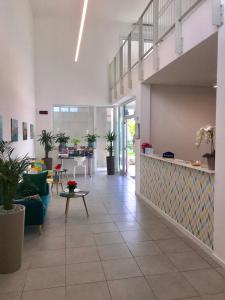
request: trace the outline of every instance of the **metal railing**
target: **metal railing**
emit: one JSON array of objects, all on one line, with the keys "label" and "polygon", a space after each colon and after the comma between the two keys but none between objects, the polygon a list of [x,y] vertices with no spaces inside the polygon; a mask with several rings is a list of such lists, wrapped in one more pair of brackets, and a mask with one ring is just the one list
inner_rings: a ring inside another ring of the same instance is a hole
[{"label": "metal railing", "polygon": [[138,22],[133,25],[133,29],[126,39],[125,38],[122,45],[109,66],[110,70],[110,88],[112,89],[135,67],[152,52],[165,37],[176,25],[179,22],[202,0],[151,0],[138,21]]}]

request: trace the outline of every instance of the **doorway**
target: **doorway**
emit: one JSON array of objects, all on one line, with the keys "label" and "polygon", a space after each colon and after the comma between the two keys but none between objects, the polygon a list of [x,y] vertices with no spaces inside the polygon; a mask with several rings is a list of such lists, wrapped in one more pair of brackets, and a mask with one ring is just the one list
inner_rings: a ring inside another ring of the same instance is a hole
[{"label": "doorway", "polygon": [[119,163],[120,173],[121,173],[135,179],[135,123],[136,125],[135,118],[135,101],[133,100],[131,101],[126,103],[120,106],[119,113],[120,111],[120,116],[119,145]]}]

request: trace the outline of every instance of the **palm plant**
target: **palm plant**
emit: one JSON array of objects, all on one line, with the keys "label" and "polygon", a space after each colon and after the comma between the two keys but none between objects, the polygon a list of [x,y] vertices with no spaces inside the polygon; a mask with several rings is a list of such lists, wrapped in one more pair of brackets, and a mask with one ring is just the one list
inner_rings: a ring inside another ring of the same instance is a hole
[{"label": "palm plant", "polygon": [[20,180],[22,175],[31,163],[31,162],[27,155],[21,157],[17,156],[13,156],[14,149],[10,142],[0,141],[0,195],[3,202],[3,207],[5,210],[9,210],[13,209],[13,201],[16,194],[17,186]]},{"label": "palm plant", "polygon": [[113,155],[114,149],[114,145],[113,145],[117,137],[116,133],[113,131],[109,131],[105,137],[107,142],[110,144],[108,146],[107,144],[106,150],[109,152],[109,156],[112,157]]},{"label": "palm plant", "polygon": [[44,130],[40,136],[38,140],[40,143],[44,148],[45,154],[45,156],[46,160],[49,156],[48,157],[50,150],[51,152],[54,148],[55,136],[51,133],[53,132],[48,132]]}]

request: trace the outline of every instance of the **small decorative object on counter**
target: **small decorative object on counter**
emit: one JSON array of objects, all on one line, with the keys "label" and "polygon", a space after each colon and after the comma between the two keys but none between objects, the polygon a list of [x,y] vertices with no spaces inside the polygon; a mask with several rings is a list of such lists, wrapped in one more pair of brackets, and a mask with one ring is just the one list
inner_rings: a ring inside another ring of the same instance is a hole
[{"label": "small decorative object on counter", "polygon": [[75,190],[77,186],[77,182],[74,180],[69,180],[67,183],[67,187],[69,191],[69,193],[74,193],[74,189]]},{"label": "small decorative object on counter", "polygon": [[163,153],[163,158],[170,158],[174,159],[175,156],[173,152],[168,151]]},{"label": "small decorative object on counter", "polygon": [[145,143],[142,143],[141,148],[143,152],[143,153],[147,154],[147,151],[149,155],[150,153],[149,154],[150,151],[146,149],[151,149],[152,147],[153,146],[149,143],[147,142],[143,142]]},{"label": "small decorative object on counter", "polygon": [[192,166],[201,166],[201,161],[195,160],[197,161],[192,162]]},{"label": "small decorative object on counter", "polygon": [[208,159],[207,160],[209,170],[215,170],[215,128],[216,130],[215,126],[210,125],[206,125],[206,126],[199,129],[196,134],[196,147],[199,148],[202,143],[210,144],[210,153],[205,153],[203,156],[203,157]]}]

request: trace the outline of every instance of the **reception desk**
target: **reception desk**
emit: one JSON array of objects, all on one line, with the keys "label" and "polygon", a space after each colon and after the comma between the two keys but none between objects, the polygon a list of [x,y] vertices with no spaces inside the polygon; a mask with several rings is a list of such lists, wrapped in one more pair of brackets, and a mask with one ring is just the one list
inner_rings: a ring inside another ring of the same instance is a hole
[{"label": "reception desk", "polygon": [[148,202],[164,213],[183,227],[198,239],[213,250],[214,196],[214,171],[212,171],[202,167],[194,167],[190,163],[180,160],[163,158],[156,155],[148,155],[142,154],[140,164],[140,193]]}]

